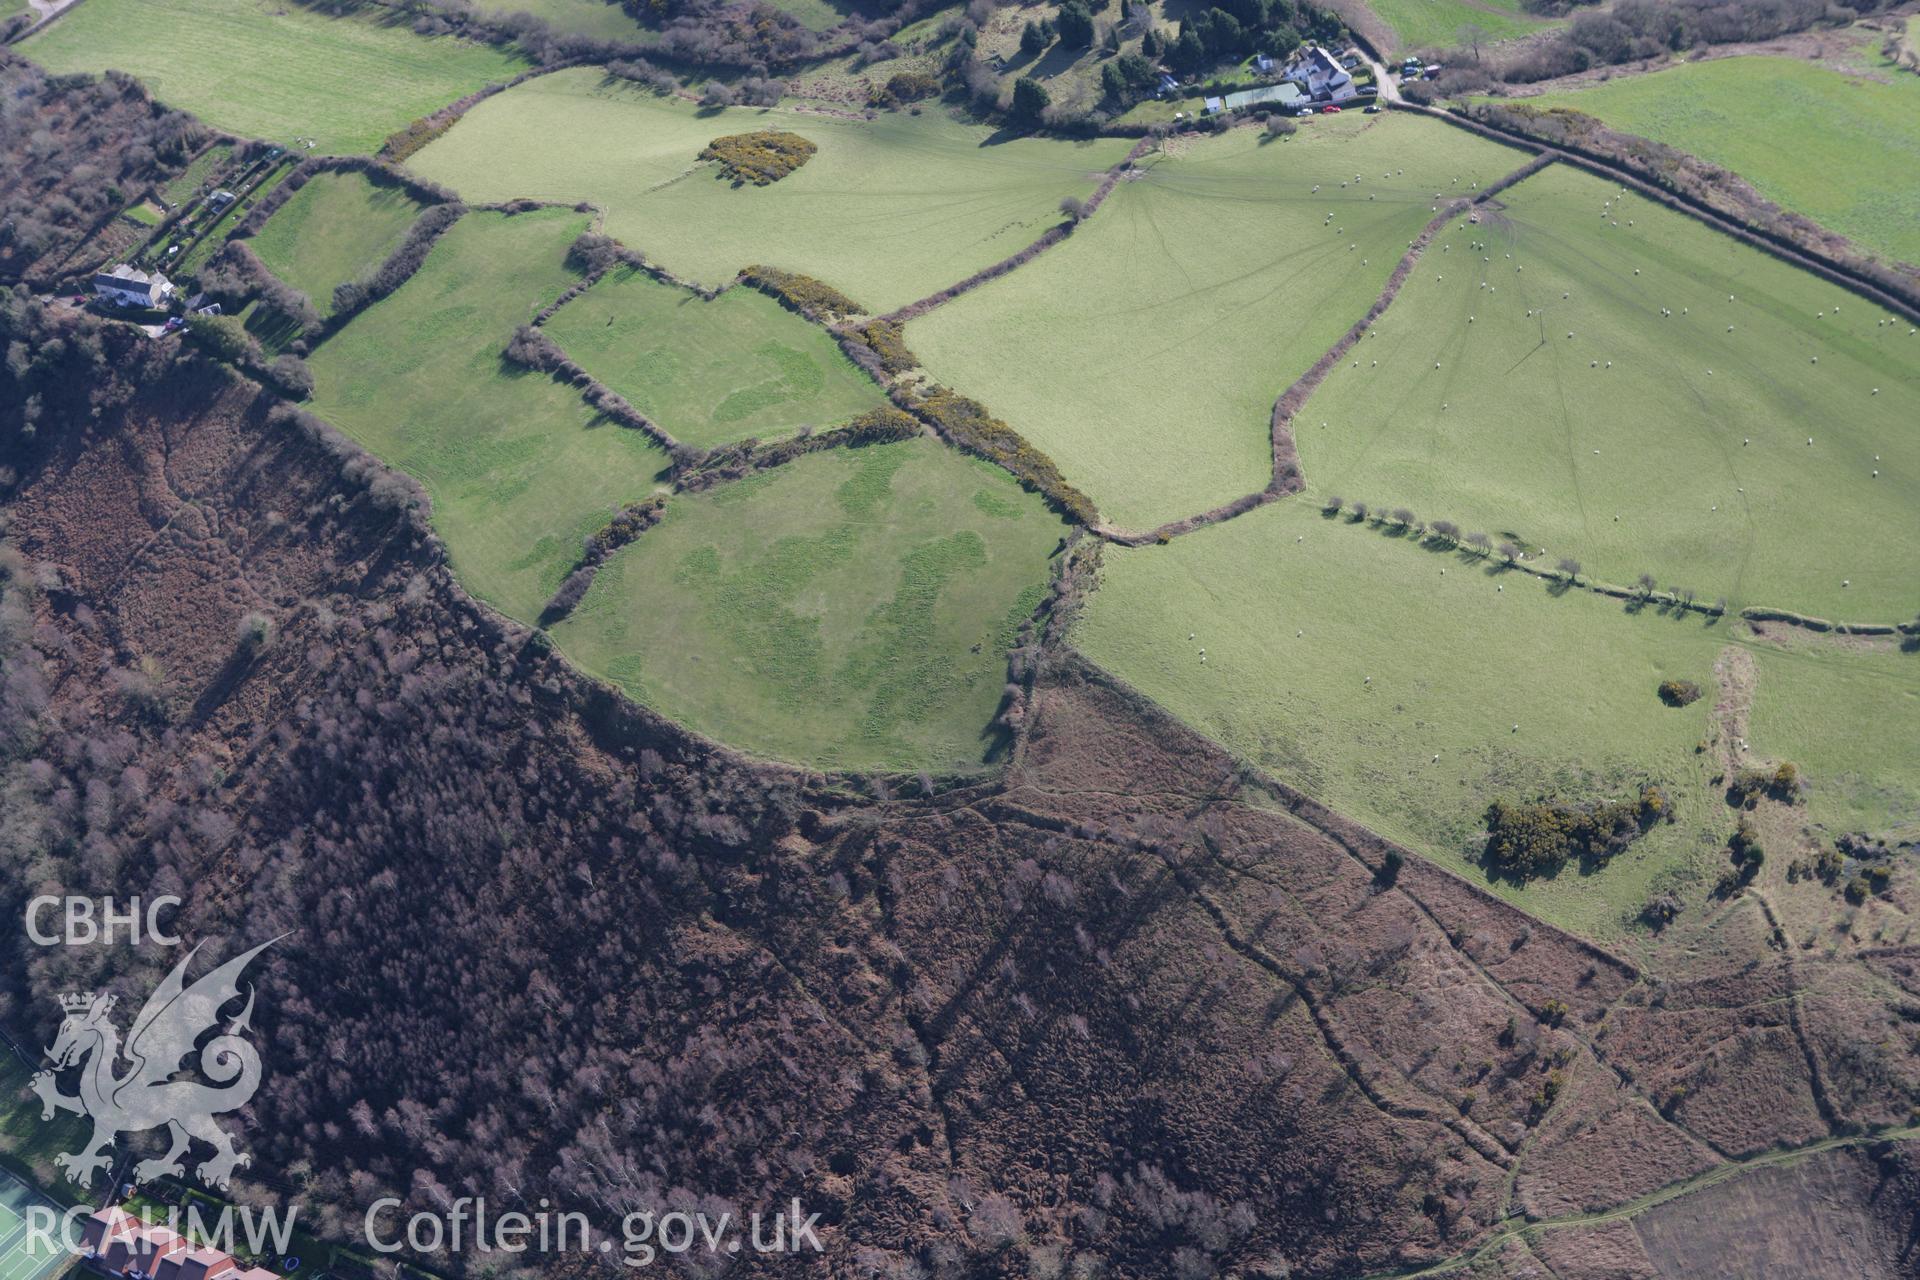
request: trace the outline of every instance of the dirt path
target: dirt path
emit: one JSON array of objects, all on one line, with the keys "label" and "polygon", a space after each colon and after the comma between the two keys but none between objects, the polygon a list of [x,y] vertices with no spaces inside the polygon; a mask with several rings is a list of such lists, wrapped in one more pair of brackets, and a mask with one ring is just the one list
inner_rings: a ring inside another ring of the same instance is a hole
[{"label": "dirt path", "polygon": [[1712,672],[1720,688],[1713,714],[1714,744],[1720,766],[1729,775],[1741,766],[1748,730],[1748,721],[1758,674],[1754,657],[1748,649],[1739,645],[1726,645],[1716,659]]}]

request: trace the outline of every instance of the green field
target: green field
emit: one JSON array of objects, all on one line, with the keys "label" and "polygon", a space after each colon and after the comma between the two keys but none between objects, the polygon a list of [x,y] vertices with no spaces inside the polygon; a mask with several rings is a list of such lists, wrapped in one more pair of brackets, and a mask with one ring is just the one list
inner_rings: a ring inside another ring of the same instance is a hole
[{"label": "green field", "polygon": [[392,131],[486,84],[511,78],[526,64],[494,48],[447,37],[428,39],[411,33],[401,12],[367,4],[362,13],[338,18],[274,0],[86,0],[20,48],[22,52],[56,73],[123,70],[139,77],[158,98],[223,130],[287,143],[297,137],[313,138],[319,153],[373,152]]},{"label": "green field", "polygon": [[1520,167],[1524,155],[1413,115],[1310,120],[1290,141],[1268,141],[1260,130],[1242,129],[1149,161],[1145,177],[1119,184],[1106,204],[1068,240],[1025,266],[910,323],[906,338],[933,376],[983,401],[1050,455],[1112,522],[1137,529],[1195,513],[1264,487],[1270,474],[1269,419],[1275,397],[1369,309],[1413,235],[1432,217],[1433,192],[1463,193]]},{"label": "green field", "polygon": [[1887,64],[1870,48],[1862,48],[1862,61],[1879,66],[1875,76],[1850,76],[1800,60],[1766,56],[1740,56],[1681,65],[1648,74],[1619,77],[1579,91],[1526,99],[1532,105],[1571,107],[1597,117],[1616,128],[1659,141],[1735,171],[1769,199],[1855,241],[1863,249],[1914,264],[1920,259],[1920,77]]},{"label": "green field", "polygon": [[[1108,552],[1102,582],[1074,636],[1084,653],[1226,747],[1369,827],[1485,884],[1475,862],[1486,803],[1549,792],[1574,800],[1619,797],[1648,777],[1668,787],[1679,814],[1591,878],[1572,868],[1522,888],[1495,882],[1488,887],[1545,918],[1591,936],[1615,935],[1657,882],[1676,874],[1718,875],[1731,815],[1710,783],[1714,756],[1694,749],[1707,734],[1712,696],[1683,709],[1668,708],[1654,692],[1665,677],[1691,679],[1712,690],[1714,658],[1740,624],[1705,624],[1698,614],[1627,613],[1621,603],[1578,590],[1556,596],[1546,582],[1323,515],[1306,501],[1287,500],[1161,546]],[[1858,774],[1904,783],[1909,815],[1920,770],[1920,716],[1898,712],[1920,700],[1920,664],[1910,655],[1782,654],[1756,646],[1760,667],[1755,749],[1797,761],[1811,782],[1813,813],[1860,812]],[[1811,732],[1796,712],[1844,685],[1859,721],[1830,721]]]},{"label": "green field", "polygon": [[706,448],[753,436],[765,439],[790,434],[803,425],[831,426],[886,402],[874,383],[845,357],[832,337],[754,289],[730,289],[711,302],[631,268],[619,268],[555,314],[545,328],[578,364],[650,416],[678,441]]},{"label": "green field", "polygon": [[169,206],[178,205],[198,193],[200,189],[230,157],[232,148],[227,143],[217,143],[207,148],[194,158],[181,173],[165,185],[160,194]]},{"label": "green field", "polygon": [[816,31],[824,31],[839,24],[856,11],[849,5],[837,5],[830,0],[772,0],[772,6],[789,14],[805,26]]},{"label": "green field", "polygon": [[1440,237],[1351,363],[1335,369],[1295,422],[1302,464],[1313,493],[1383,504],[1515,540],[1550,564],[1571,556],[1593,577],[1630,584],[1642,571],[1700,596],[1853,621],[1905,621],[1920,607],[1920,338],[1856,297],[1686,218],[1571,169],[1555,166],[1504,193],[1505,211]]},{"label": "green field", "polygon": [[649,44],[658,41],[658,34],[642,26],[617,3],[609,3],[605,0],[486,0],[475,7],[491,15],[526,13],[544,20],[553,31],[628,44]]},{"label": "green field", "polygon": [[606,523],[616,509],[651,494],[667,458],[640,433],[598,418],[581,403],[577,392],[505,363],[499,354],[514,330],[578,278],[564,263],[568,247],[589,220],[568,210],[545,210],[513,216],[481,211],[467,215],[441,238],[418,273],[396,293],[365,311],[317,350],[309,361],[317,383],[314,409],[391,464],[419,477],[434,500],[434,522],[466,587],[514,618],[532,621],[581,553],[582,539]]},{"label": "green field", "polygon": [[308,295],[323,315],[330,311],[333,287],[357,279],[380,264],[399,243],[423,207],[400,187],[376,184],[359,172],[323,172],[312,177],[272,216],[250,245],[268,268],[288,284]]},{"label": "green field", "polygon": [[1920,839],[1920,655],[1860,652],[1804,641],[1786,649],[1756,649],[1759,665],[1749,728],[1751,750],[1767,758],[1811,761],[1814,784],[1808,793],[1807,817],[1830,837],[1846,830],[1885,833],[1902,840]]},{"label": "green field", "polygon": [[977,768],[996,741],[988,729],[1006,683],[1006,653],[1020,624],[1038,604],[1065,526],[1001,471],[925,439],[865,448],[823,451],[707,494],[672,498],[662,522],[608,562],[574,615],[554,629],[559,644],[587,669],[617,682],[639,701],[722,741],[761,754],[823,767],[963,771]]},{"label": "green field", "polygon": [[[606,210],[606,231],[682,277],[718,286],[748,264],[763,263],[818,276],[871,308],[885,310],[940,289],[1021,248],[1057,221],[1060,197],[1091,192],[1100,171],[1123,157],[1130,143],[1113,138],[1081,143],[1031,138],[1000,140],[984,127],[959,124],[938,111],[884,114],[873,121],[777,110],[737,109],[707,113],[581,68],[541,77],[482,103],[409,162],[414,169],[476,201],[526,197],[593,202]],[[770,186],[734,188],[695,157],[713,137],[761,128],[792,130],[814,141],[820,149],[800,170]]]},{"label": "green field", "polygon": [[1480,28],[1483,43],[1520,37],[1556,24],[1528,15],[1516,0],[1366,0],[1367,6],[1395,32],[1397,43],[1382,55],[1406,53],[1416,50],[1436,51],[1467,43],[1472,27]]}]

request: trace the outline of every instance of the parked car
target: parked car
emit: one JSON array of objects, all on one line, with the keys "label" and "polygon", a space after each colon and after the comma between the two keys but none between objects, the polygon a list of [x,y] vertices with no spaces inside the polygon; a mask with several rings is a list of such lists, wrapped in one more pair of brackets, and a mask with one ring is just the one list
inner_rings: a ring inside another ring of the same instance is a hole
[{"label": "parked car", "polygon": [[164,331],[169,332],[177,331],[185,326],[185,318],[178,316],[173,316],[166,321],[164,327]]},{"label": "parked car", "polygon": [[1293,114],[1298,118],[1302,118],[1311,117],[1314,113],[1310,107],[1302,107]]},{"label": "parked car", "polygon": [[85,305],[87,299],[85,295],[73,295],[69,300],[70,304],[76,306],[80,306]]},{"label": "parked car", "polygon": [[1321,109],[1323,114],[1341,114],[1342,108],[1336,105],[1329,105]]},{"label": "parked car", "polygon": [[1377,114],[1382,113],[1382,108],[1377,105],[1368,105],[1363,109],[1363,113],[1370,114]]}]

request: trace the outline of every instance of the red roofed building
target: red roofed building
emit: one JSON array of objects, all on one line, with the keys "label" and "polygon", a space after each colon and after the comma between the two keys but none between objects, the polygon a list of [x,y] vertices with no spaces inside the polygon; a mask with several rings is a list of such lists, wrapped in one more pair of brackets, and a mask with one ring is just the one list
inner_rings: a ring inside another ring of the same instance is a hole
[{"label": "red roofed building", "polygon": [[276,1274],[259,1267],[241,1267],[228,1253],[208,1247],[196,1247],[172,1229],[162,1224],[148,1225],[116,1206],[96,1211],[88,1218],[81,1237],[90,1263],[98,1271],[121,1280],[281,1280]]}]

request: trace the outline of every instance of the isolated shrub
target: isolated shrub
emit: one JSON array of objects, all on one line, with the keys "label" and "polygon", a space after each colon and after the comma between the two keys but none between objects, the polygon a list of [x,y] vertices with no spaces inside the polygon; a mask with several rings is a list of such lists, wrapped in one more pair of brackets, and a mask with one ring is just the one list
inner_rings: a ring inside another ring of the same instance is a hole
[{"label": "isolated shrub", "polygon": [[1698,700],[1702,693],[1699,684],[1689,680],[1669,679],[1658,685],[1658,693],[1662,701],[1673,707],[1684,707]]},{"label": "isolated shrub", "polygon": [[1328,495],[1323,504],[1323,510],[1328,513],[1333,514],[1339,513],[1345,504],[1344,498],[1339,495]]},{"label": "isolated shrub", "polygon": [[724,136],[713,140],[699,154],[700,159],[716,161],[724,174],[736,182],[764,186],[783,178],[803,165],[818,150],[814,143],[798,134],[782,131],[757,131],[750,133]]},{"label": "isolated shrub", "polygon": [[1672,892],[1663,892],[1650,897],[1640,910],[1640,918],[1657,929],[1662,928],[1678,916],[1684,908],[1681,900]]},{"label": "isolated shrub", "polygon": [[1274,115],[1269,117],[1266,123],[1266,131],[1269,136],[1278,137],[1288,137],[1294,135],[1297,131],[1297,125],[1295,121],[1284,116]]},{"label": "isolated shrub", "polygon": [[938,78],[924,72],[910,71],[896,73],[888,78],[884,86],[875,90],[870,99],[872,106],[898,106],[934,97],[939,94],[941,86]]},{"label": "isolated shrub", "polygon": [[1070,195],[1062,198],[1059,204],[1059,211],[1071,221],[1077,223],[1087,215],[1087,202],[1079,197]]},{"label": "isolated shrub", "polygon": [[1728,851],[1732,860],[1739,869],[1741,882],[1750,881],[1764,862],[1765,855],[1757,829],[1747,815],[1743,814],[1739,817],[1735,831],[1728,841]]},{"label": "isolated shrub", "polygon": [[1483,856],[1488,865],[1521,880],[1555,872],[1570,859],[1579,858],[1603,864],[1671,813],[1670,801],[1661,786],[1645,783],[1636,799],[1580,805],[1549,801],[1514,803],[1495,800],[1485,814],[1488,836]]},{"label": "isolated shrub", "polygon": [[1728,799],[1751,808],[1758,798],[1765,796],[1790,804],[1797,798],[1800,778],[1797,767],[1789,761],[1773,767],[1751,767],[1738,771],[1728,783]]},{"label": "isolated shrub", "polygon": [[276,634],[273,620],[265,613],[254,611],[244,615],[236,627],[236,640],[241,650],[248,654],[256,654],[269,648]]}]

